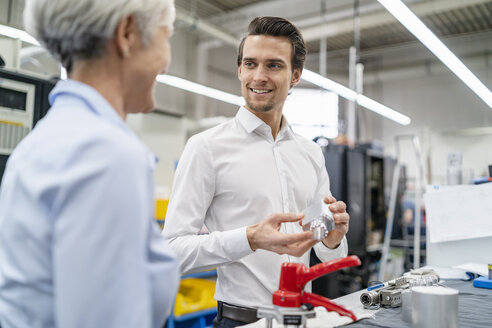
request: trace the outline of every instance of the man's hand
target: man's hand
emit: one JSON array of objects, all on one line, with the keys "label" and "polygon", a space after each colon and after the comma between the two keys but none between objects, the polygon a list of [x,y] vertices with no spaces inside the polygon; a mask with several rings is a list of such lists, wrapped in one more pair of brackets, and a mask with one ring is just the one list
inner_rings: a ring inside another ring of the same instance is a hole
[{"label": "man's hand", "polygon": [[349,223],[350,217],[346,210],[346,204],[341,201],[337,201],[333,196],[327,196],[324,200],[325,204],[330,204],[329,208],[333,214],[335,226],[333,230],[329,232],[327,237],[323,241],[324,245],[331,249],[337,248],[348,231],[349,227]]},{"label": "man's hand", "polygon": [[293,234],[285,234],[280,232],[281,222],[294,222],[299,221],[303,218],[304,214],[285,213],[287,214],[273,214],[261,222],[257,224],[247,227],[247,236],[251,249],[254,251],[258,249],[265,249],[280,254],[287,254],[297,257],[301,256],[314,245],[319,241],[313,240],[313,233],[309,231]]}]

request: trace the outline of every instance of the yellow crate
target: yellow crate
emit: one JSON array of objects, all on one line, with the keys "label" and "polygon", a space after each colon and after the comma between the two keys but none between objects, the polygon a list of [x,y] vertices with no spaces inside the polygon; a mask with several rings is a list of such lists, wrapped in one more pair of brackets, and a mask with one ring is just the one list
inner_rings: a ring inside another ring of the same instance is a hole
[{"label": "yellow crate", "polygon": [[165,219],[169,201],[169,199],[155,199],[155,213],[154,215],[155,219],[159,220],[163,220]]},{"label": "yellow crate", "polygon": [[193,312],[216,307],[217,303],[213,298],[215,291],[215,281],[196,278],[188,278],[182,280],[180,286],[175,302],[174,309],[174,315],[178,316]]}]

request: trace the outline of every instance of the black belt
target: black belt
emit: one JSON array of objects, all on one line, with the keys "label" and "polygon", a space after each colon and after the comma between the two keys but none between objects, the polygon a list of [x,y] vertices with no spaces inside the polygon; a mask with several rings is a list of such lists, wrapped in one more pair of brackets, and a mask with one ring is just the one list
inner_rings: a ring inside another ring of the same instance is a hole
[{"label": "black belt", "polygon": [[250,308],[233,305],[219,301],[218,302],[218,315],[228,319],[243,322],[249,324],[258,321],[259,319],[257,316],[257,310],[253,308]]}]

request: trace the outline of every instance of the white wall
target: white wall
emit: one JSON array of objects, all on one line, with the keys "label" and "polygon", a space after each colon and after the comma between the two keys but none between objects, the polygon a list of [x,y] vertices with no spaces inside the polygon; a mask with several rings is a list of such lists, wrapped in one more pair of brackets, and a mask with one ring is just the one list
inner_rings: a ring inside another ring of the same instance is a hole
[{"label": "white wall", "polygon": [[157,113],[149,113],[147,114],[136,114],[128,116],[127,121],[129,126],[159,159],[158,163],[155,170],[155,184],[171,187],[174,175],[175,162],[179,159],[184,148],[186,131],[184,118]]},{"label": "white wall", "polygon": [[464,178],[466,178],[469,169],[473,170],[475,177],[485,176],[489,176],[488,165],[492,165],[492,135],[478,135],[474,136],[450,135],[435,133],[431,135],[430,146],[431,157],[430,170],[431,170],[434,184],[444,184],[446,181],[446,171],[442,169],[447,167],[447,154],[451,152],[461,152],[463,155],[463,160]]},{"label": "white wall", "polygon": [[[390,78],[364,86],[365,94],[411,117],[413,122],[408,126],[402,126],[364,110],[362,123],[364,126],[362,139],[369,140],[376,139],[383,140],[386,154],[395,155],[395,144],[394,139],[395,135],[414,134],[419,136],[422,147],[426,174],[429,178],[427,182],[438,183],[445,182],[448,152],[463,152],[463,168],[472,168],[477,176],[485,174],[487,166],[492,164],[492,136],[488,135],[474,136],[461,136],[456,133],[461,130],[468,128],[492,126],[492,110],[454,75],[443,69],[438,72],[428,72],[419,76],[413,76],[393,74]],[[492,90],[492,65],[488,65],[486,55],[482,61],[476,59],[470,68],[488,88]],[[403,162],[407,164],[409,177],[415,176],[415,164],[412,160],[411,150],[408,143],[402,149]],[[419,66],[414,68],[419,71]]]}]

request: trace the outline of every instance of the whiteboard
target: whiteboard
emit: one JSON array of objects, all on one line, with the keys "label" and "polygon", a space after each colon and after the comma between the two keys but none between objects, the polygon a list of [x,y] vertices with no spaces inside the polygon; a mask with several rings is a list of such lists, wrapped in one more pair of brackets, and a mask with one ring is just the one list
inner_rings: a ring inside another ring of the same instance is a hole
[{"label": "whiteboard", "polygon": [[471,239],[486,237],[492,237],[492,182],[478,185],[463,185],[428,188],[424,196],[426,215],[427,232],[431,243]]},{"label": "whiteboard", "polygon": [[424,198],[426,211],[427,243],[427,265],[450,267],[470,262],[485,263],[492,263],[492,183],[477,185],[466,185],[435,187],[428,188]]}]

